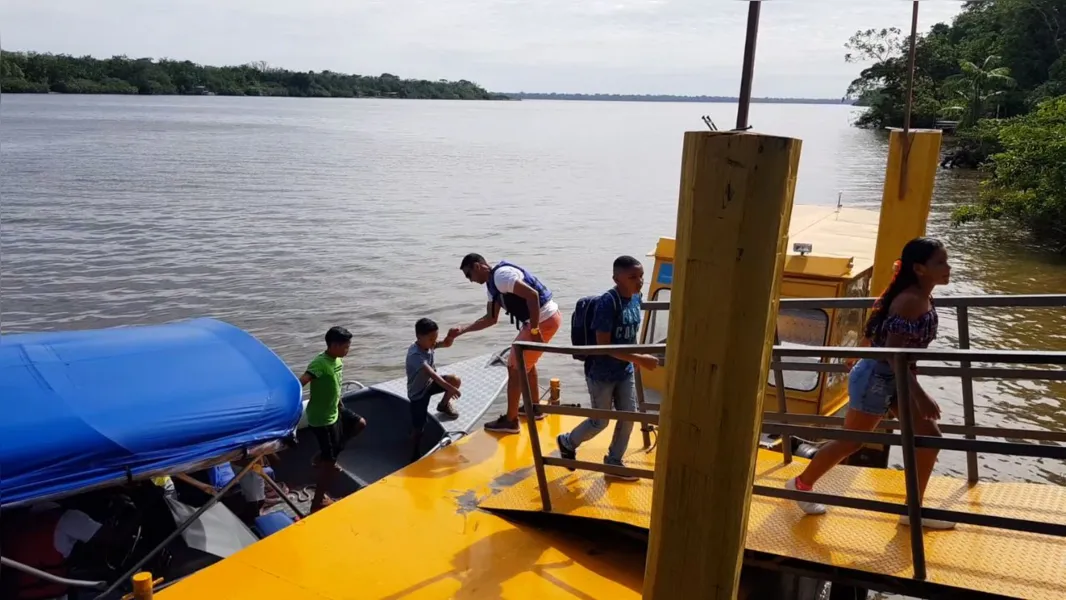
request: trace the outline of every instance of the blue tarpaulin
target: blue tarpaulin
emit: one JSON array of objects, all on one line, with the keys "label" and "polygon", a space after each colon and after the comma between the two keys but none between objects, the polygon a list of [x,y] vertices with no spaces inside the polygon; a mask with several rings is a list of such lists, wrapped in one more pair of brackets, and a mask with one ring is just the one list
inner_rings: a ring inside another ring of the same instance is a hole
[{"label": "blue tarpaulin", "polygon": [[286,437],[297,427],[301,414],[301,386],[293,373],[277,355],[247,332],[214,319],[200,319],[167,325],[0,336],[0,504],[9,505],[57,494],[70,493],[131,474],[135,476],[214,458],[239,449]]}]

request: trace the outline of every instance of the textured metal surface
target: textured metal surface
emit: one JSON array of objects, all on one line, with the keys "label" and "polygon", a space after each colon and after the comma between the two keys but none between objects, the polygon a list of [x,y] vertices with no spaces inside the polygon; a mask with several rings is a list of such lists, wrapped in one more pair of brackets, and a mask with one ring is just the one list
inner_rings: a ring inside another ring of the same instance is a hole
[{"label": "textured metal surface", "polygon": [[[177,583],[156,595],[161,600],[305,600],[420,599],[459,598],[468,600],[497,599],[563,600],[586,599],[639,600],[645,559],[642,546],[598,535],[583,537],[571,531],[574,527],[547,529],[512,522],[477,508],[478,502],[530,474],[532,459],[528,435],[495,436],[479,431],[445,448]],[[546,419],[540,430],[552,440],[559,424]]]},{"label": "textured metal surface", "polygon": [[[431,403],[429,410],[439,420],[446,431],[450,433],[467,434],[474,430],[477,424],[493,402],[500,394],[506,384],[507,374],[506,362],[510,348],[501,353],[482,355],[437,368],[441,374],[453,374],[458,376],[462,382],[460,389],[463,395],[454,403],[460,417],[452,420],[436,411],[436,403]],[[407,398],[407,383],[406,376],[371,386],[373,388],[392,393]]]},{"label": "textured metal surface", "polygon": [[[833,507],[824,516],[805,516],[791,501],[755,496],[752,501],[747,542],[747,549],[825,564],[909,579],[912,573],[909,528],[899,526],[897,516]],[[928,531],[924,536],[929,581],[944,585],[1016,597],[1047,599],[1066,597],[1066,539],[959,524],[955,531]],[[965,480],[936,476],[929,484],[925,505],[929,507],[1066,524],[1066,489],[1054,485],[1017,483],[981,483],[971,489]],[[601,474],[546,467],[553,513],[614,521],[647,528],[650,520],[652,481],[613,483]],[[818,484],[816,491],[902,504],[904,500],[904,479],[900,471],[838,466]],[[541,505],[535,479],[531,473],[516,484],[480,502],[483,509],[518,511],[541,511]],[[780,488],[807,463],[798,457],[792,465],[782,465],[781,454],[760,449],[756,470],[756,484]],[[546,454],[557,455],[551,431],[562,432],[577,424],[578,418],[551,416],[540,426]],[[640,449],[640,435],[633,435],[626,461],[629,467],[654,468],[654,451],[648,455]],[[601,461],[610,435],[608,431],[579,449],[578,459]]]}]

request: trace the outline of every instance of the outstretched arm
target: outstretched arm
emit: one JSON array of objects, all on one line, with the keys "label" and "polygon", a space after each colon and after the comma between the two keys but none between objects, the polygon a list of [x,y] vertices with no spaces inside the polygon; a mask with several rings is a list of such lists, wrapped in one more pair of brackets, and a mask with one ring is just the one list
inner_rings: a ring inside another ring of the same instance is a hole
[{"label": "outstretched arm", "polygon": [[[655,370],[659,365],[659,361],[657,357],[652,355],[623,353],[611,353],[610,356],[619,360],[626,361],[642,367],[649,370]],[[597,345],[611,345],[611,334],[608,332],[596,331],[596,337]]]},{"label": "outstretched arm", "polygon": [[486,314],[481,317],[469,325],[462,327],[454,328],[448,332],[448,337],[454,338],[467,333],[479,331],[495,325],[498,322],[499,306],[495,301],[489,301],[486,308]]},{"label": "outstretched arm", "polygon": [[441,376],[427,363],[423,362],[422,368],[432,380],[438,384],[441,388],[450,394],[457,397],[460,396],[459,390]]}]

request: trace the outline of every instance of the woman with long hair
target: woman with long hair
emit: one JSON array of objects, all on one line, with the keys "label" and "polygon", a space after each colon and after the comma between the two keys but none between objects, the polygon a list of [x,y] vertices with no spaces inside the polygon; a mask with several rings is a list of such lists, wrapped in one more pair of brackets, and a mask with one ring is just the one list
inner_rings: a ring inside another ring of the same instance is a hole
[{"label": "woman with long hair", "polygon": [[[950,276],[947,251],[939,240],[928,238],[917,238],[905,244],[893,279],[874,306],[865,327],[865,342],[875,347],[926,348],[937,337],[938,319],[931,295],[934,287],[948,283]],[[896,376],[890,363],[880,359],[862,359],[851,369],[848,386],[849,402],[844,429],[873,431],[888,412],[898,413],[896,402]],[[819,450],[803,472],[785,484],[789,490],[811,491],[821,476],[862,447],[860,442],[833,440]],[[907,372],[915,436],[942,436],[936,421],[940,418],[940,406],[919,386],[913,364]],[[923,496],[937,458],[938,449],[920,448],[916,450],[919,496]],[[819,515],[826,512],[825,505],[799,500],[798,505],[807,514]],[[924,518],[922,526],[932,529],[952,529],[955,523]],[[900,524],[909,525],[909,517],[903,516]]]}]

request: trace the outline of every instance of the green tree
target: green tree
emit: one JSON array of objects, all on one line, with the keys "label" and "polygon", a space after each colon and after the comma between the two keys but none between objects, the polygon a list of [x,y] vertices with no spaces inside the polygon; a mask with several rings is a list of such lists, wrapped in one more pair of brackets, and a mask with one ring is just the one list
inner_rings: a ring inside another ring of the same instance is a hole
[{"label": "green tree", "polygon": [[992,156],[989,179],[984,182],[977,202],[958,208],[954,216],[957,223],[977,220],[1006,219],[1025,227],[1040,239],[1050,241],[1066,252],[1066,96],[1061,96],[1041,103],[1034,112],[999,123],[996,135],[1003,150]]},{"label": "green tree", "polygon": [[294,72],[272,67],[261,61],[245,65],[220,67],[200,65],[187,61],[116,56],[102,60],[86,56],[78,57],[27,52],[0,52],[0,85],[5,93],[44,93],[173,94],[198,94],[319,97],[323,98],[388,97],[431,99],[507,99],[468,81],[432,81],[403,79],[391,74],[372,77],[331,72]]},{"label": "green tree", "polygon": [[966,129],[976,124],[979,119],[985,116],[988,103],[991,100],[1002,97],[1004,88],[1011,88],[1017,83],[1010,75],[1010,68],[1003,66],[996,66],[1001,60],[999,56],[989,55],[980,66],[968,60],[959,61],[961,72],[946,78],[945,87],[960,98],[965,104],[952,106],[945,109],[963,115],[961,126]]}]

